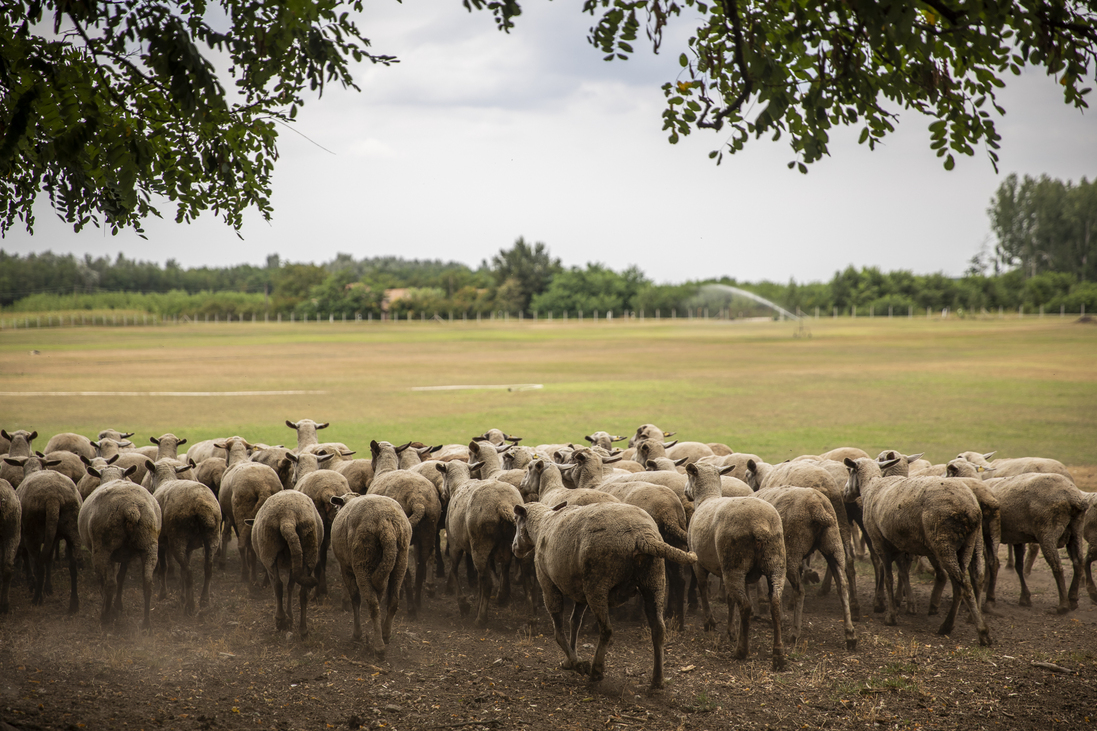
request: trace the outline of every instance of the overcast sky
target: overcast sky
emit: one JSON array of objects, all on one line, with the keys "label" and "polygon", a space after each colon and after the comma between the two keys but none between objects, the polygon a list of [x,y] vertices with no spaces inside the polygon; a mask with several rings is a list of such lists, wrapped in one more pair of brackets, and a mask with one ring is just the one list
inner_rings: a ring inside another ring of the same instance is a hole
[{"label": "overcast sky", "polygon": [[362,93],[331,88],[300,112],[296,129],[281,132],[270,225],[250,214],[240,239],[212,215],[190,226],[174,224],[172,206],[164,205],[165,220],[146,223],[148,242],[126,232],[114,237],[92,227],[76,235],[41,200],[35,236],[16,230],[0,243],[9,253],[52,252],[130,257],[162,263],[172,257],[185,267],[264,263],[271,252],[289,261],[322,263],[345,251],[356,258],[385,255],[462,261],[474,267],[520,237],[544,243],[567,267],[598,261],[619,270],[634,264],[659,283],[728,275],[743,281],[824,281],[848,265],[960,275],[984,242],[993,247],[986,209],[1001,180],[1010,172],[1076,181],[1097,176],[1097,113],[1082,114],[1063,103],[1058,85],[1037,70],[1009,81],[999,100],[1009,113],[997,122],[1002,144],[999,175],[981,150],[946,173],[930,148],[926,118],[902,112],[898,131],[873,152],[855,143],[860,128],[832,133],[831,157],[815,164],[806,176],[785,167],[794,156],[785,141],[754,140],[718,167],[706,155],[724,142],[727,133],[696,133],[671,146],[661,128],[662,84],[678,77],[678,58],[693,25],[687,16],[672,22],[659,57],[638,43],[634,59],[609,63],[585,39],[593,19],[582,13],[580,0],[527,1],[512,33],[498,33],[488,12],[468,14],[457,0],[409,0],[370,4],[361,25],[376,53],[395,54],[402,62],[392,67],[361,66],[357,74]]}]

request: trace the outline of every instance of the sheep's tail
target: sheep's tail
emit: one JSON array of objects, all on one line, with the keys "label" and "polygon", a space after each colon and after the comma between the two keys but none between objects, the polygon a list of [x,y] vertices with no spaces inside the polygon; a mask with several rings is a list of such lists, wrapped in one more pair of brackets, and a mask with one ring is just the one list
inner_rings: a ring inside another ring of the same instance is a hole
[{"label": "sheep's tail", "polygon": [[141,522],[141,511],[138,505],[134,504],[131,504],[126,506],[122,513],[122,516],[127,530],[131,531]]},{"label": "sheep's tail", "polygon": [[689,565],[697,563],[697,555],[693,552],[682,551],[662,541],[654,541],[643,537],[638,540],[636,548],[637,552],[643,554],[672,561],[680,564]]},{"label": "sheep's tail", "polygon": [[44,567],[44,562],[52,560],[52,551],[56,538],[59,523],[60,505],[60,501],[51,499],[45,514],[44,535],[44,541],[39,555]]},{"label": "sheep's tail", "polygon": [[516,525],[516,517],[514,511],[515,504],[503,501],[500,501],[497,505],[497,511],[500,521],[512,525]]},{"label": "sheep's tail", "polygon": [[291,520],[284,520],[279,524],[280,532],[290,552],[291,562],[291,576],[294,581],[302,586],[310,588],[316,586],[318,582],[314,577],[305,574],[303,563],[303,553],[295,522]]},{"label": "sheep's tail", "polygon": [[684,530],[676,523],[667,523],[665,526],[665,530],[669,537],[673,538],[679,541],[684,545],[688,545],[688,533]]},{"label": "sheep's tail", "polygon": [[381,547],[381,558],[371,577],[371,583],[379,593],[383,592],[386,583],[397,562],[399,550],[397,536],[391,524],[386,522],[383,528],[378,532],[377,537]]},{"label": "sheep's tail", "polygon": [[222,519],[220,515],[214,515],[209,512],[203,512],[193,517],[193,535],[208,535],[213,534],[214,538],[211,542],[212,546],[212,550],[219,550]]},{"label": "sheep's tail", "polygon": [[425,514],[425,507],[422,502],[417,502],[415,505],[411,514],[407,516],[412,527],[414,530]]}]

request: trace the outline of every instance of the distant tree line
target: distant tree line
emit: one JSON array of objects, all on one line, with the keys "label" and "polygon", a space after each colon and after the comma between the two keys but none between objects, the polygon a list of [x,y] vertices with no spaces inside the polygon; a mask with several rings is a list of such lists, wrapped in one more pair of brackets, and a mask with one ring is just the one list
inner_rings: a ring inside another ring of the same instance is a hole
[{"label": "distant tree line", "polygon": [[668,314],[716,310],[734,317],[766,315],[772,312],[736,292],[743,289],[793,312],[848,315],[903,314],[927,310],[977,313],[985,309],[1097,312],[1097,183],[1009,177],[1001,184],[987,211],[998,240],[993,252],[977,253],[964,277],[849,267],[834,274],[830,281],[809,283],[740,282],[729,277],[671,285],[656,284],[634,265],[619,272],[603,264],[564,268],[543,243],[529,244],[522,237],[474,269],[463,263],[343,254],[324,264],[282,262],[278,255],[268,256],[265,266],[184,269],[173,259],[161,265],[127,259],[53,254],[12,255],[0,250],[0,306],[10,312],[48,312],[122,309],[164,316],[352,318],[470,316],[499,312],[549,315],[640,312]]}]

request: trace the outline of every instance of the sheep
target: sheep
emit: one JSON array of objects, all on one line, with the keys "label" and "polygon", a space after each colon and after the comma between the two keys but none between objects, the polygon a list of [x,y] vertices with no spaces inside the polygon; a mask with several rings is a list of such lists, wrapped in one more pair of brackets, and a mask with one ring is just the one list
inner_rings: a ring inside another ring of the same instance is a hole
[{"label": "sheep", "polygon": [[[364,595],[373,629],[369,646],[382,659],[391,636],[393,619],[399,607],[400,594],[407,569],[412,527],[399,503],[391,498],[378,495],[359,495],[351,494],[330,497],[330,502],[338,509],[331,528],[333,550],[340,567],[346,597],[352,607],[354,620],[353,639],[357,642],[362,637],[360,611]],[[380,616],[381,596],[387,596],[384,620]]]},{"label": "sheep", "polygon": [[[1077,607],[1078,588],[1083,573],[1081,544],[1087,501],[1072,481],[1059,474],[1031,473],[1009,477],[988,479],[984,482],[999,501],[1001,512],[1001,543],[1013,547],[1015,566],[1021,586],[1020,606],[1031,606],[1031,595],[1024,577],[1025,543],[1038,543],[1055,577],[1059,595],[1058,614],[1063,614]],[[1073,566],[1073,577],[1068,591],[1066,586],[1058,549],[1065,546]],[[998,564],[996,560],[990,570],[986,602],[994,603]]]},{"label": "sheep", "polygon": [[1092,564],[1097,558],[1097,493],[1086,493],[1085,496],[1089,505],[1083,525],[1083,534],[1088,545],[1088,550],[1083,562],[1087,590],[1092,603],[1097,604],[1097,589],[1092,574]]},{"label": "sheep", "polygon": [[[751,459],[746,463],[747,471],[745,481],[754,489],[784,485],[815,488],[826,496],[834,509],[846,556],[845,566],[852,614],[854,621],[860,620],[860,607],[857,592],[857,579],[851,527],[846,504],[841,489],[828,470],[809,461],[789,462],[773,465]],[[825,576],[820,592],[825,593],[824,589],[829,589],[829,576]]]},{"label": "sheep", "polygon": [[722,443],[705,443],[713,453],[714,456],[718,457],[729,456],[735,452],[726,444]]},{"label": "sheep", "polygon": [[371,459],[345,459],[330,464],[330,468],[342,475],[347,481],[352,492],[359,494],[366,494],[374,476],[373,465]]},{"label": "sheep", "polygon": [[862,499],[864,525],[872,550],[879,554],[882,564],[887,601],[885,624],[892,626],[897,624],[895,596],[891,563],[902,553],[927,556],[935,568],[944,569],[952,583],[953,595],[949,612],[938,630],[938,634],[951,634],[961,598],[967,607],[975,623],[980,645],[989,646],[992,640],[966,570],[972,560],[982,521],[982,514],[974,494],[962,484],[948,484],[949,478],[899,477],[883,478],[881,470],[891,466],[890,462],[880,463],[868,458],[848,459],[844,460],[850,474],[844,492],[847,503]]},{"label": "sheep", "polygon": [[[6,453],[0,457],[22,458],[35,456],[35,453],[30,444],[38,435],[37,431],[30,432],[25,430],[17,430],[9,434],[6,430],[0,430],[4,438],[11,442]],[[6,479],[16,490],[23,478],[23,469],[19,464],[14,462],[0,461],[0,479]]]},{"label": "sheep", "polygon": [[326,428],[331,424],[328,422],[318,423],[310,419],[302,419],[297,422],[285,421],[286,425],[297,433],[297,446],[294,452],[299,454],[304,449],[310,446],[319,444],[317,431]]},{"label": "sheep", "polygon": [[228,452],[227,467],[222,478],[219,500],[223,521],[221,550],[219,558],[223,566],[224,552],[232,531],[236,531],[241,562],[241,581],[256,581],[260,566],[251,537],[251,529],[248,520],[253,518],[266,500],[283,489],[282,481],[275,470],[266,465],[248,460],[247,451],[250,446],[244,438],[234,437],[216,445]]},{"label": "sheep", "polygon": [[[297,477],[295,466],[296,462],[288,458],[292,451],[280,446],[267,446],[254,449],[250,455],[249,459],[254,462],[268,466],[278,474],[283,489],[292,489],[296,483]],[[257,448],[258,445],[251,445]]]},{"label": "sheep", "polygon": [[44,604],[43,594],[52,594],[51,574],[53,554],[61,539],[66,540],[70,579],[70,600],[68,612],[72,614],[78,610],[79,604],[77,589],[77,558],[80,542],[77,520],[82,501],[72,480],[61,474],[48,469],[52,464],[43,458],[35,457],[4,457],[5,462],[19,467],[25,475],[16,491],[21,507],[21,526],[22,544],[26,551],[30,567],[33,572],[33,605]]},{"label": "sheep", "polygon": [[[141,560],[144,598],[143,630],[151,630],[150,612],[155,567],[158,559],[158,543],[162,518],[160,506],[150,493],[143,487],[125,479],[104,479],[104,483],[89,496],[80,509],[78,520],[80,537],[89,550],[102,598],[101,624],[107,625],[122,614],[121,595],[129,563],[136,557]],[[116,576],[112,565],[117,562],[119,566]],[[106,470],[116,472],[119,468],[112,466]]]},{"label": "sheep", "polygon": [[[542,590],[544,603],[553,621],[555,640],[566,655],[561,667],[589,675],[592,682],[604,678],[605,656],[613,634],[608,608],[622,603],[638,591],[642,598],[652,638],[653,654],[652,690],[664,686],[663,666],[665,578],[663,559],[690,565],[697,561],[696,554],[683,552],[663,542],[651,517],[635,506],[609,503],[570,508],[565,502],[553,509],[539,502],[515,506],[516,526],[512,550],[515,556],[523,558],[533,553],[537,578]],[[580,662],[576,652],[577,635],[588,606],[599,622],[600,637],[591,663]],[[563,620],[563,601],[565,597],[575,602],[570,621],[570,632],[566,635]]]},{"label": "sheep", "polygon": [[623,436],[616,436],[604,431],[597,431],[583,437],[593,446],[599,446],[605,449],[612,449],[612,444],[619,441],[623,441],[627,438]]},{"label": "sheep", "polygon": [[469,445],[470,462],[479,463],[479,479],[496,479],[509,484],[517,488],[520,484],[525,475],[525,469],[503,470],[501,453],[506,452],[511,446],[497,446],[485,440],[472,440]]},{"label": "sheep", "polygon": [[[166,598],[168,557],[174,558],[180,567],[184,613],[195,615],[194,580],[190,564],[190,552],[199,547],[203,547],[203,583],[199,604],[203,609],[209,605],[214,556],[220,549],[221,509],[217,498],[206,485],[193,480],[172,479],[159,482],[153,494],[160,507],[162,519],[159,541],[157,570],[160,578],[160,600]],[[176,466],[166,462],[170,470]]]},{"label": "sheep", "polygon": [[551,506],[567,501],[569,505],[578,506],[609,502],[621,502],[608,492],[595,489],[583,488],[569,488],[564,485],[560,465],[540,459],[532,461],[519,488],[525,502],[539,501]]},{"label": "sheep", "polygon": [[533,447],[525,447],[517,445],[512,445],[502,456],[504,470],[525,469],[537,458],[537,454]]},{"label": "sheep", "polygon": [[88,437],[74,433],[60,433],[51,437],[47,443],[44,451],[47,455],[52,452],[59,451],[66,451],[90,459],[96,456],[96,451]]},{"label": "sheep", "polygon": [[[227,458],[227,452],[223,449],[215,447],[216,443],[225,443],[230,437],[214,439],[201,441],[191,445],[186,454],[186,459],[193,460],[196,464],[200,464],[205,460],[214,457],[218,457],[223,459]],[[242,438],[237,435],[234,438]]]},{"label": "sheep", "polygon": [[276,603],[275,624],[277,630],[292,630],[292,592],[294,583],[300,584],[298,634],[302,640],[308,637],[307,612],[310,588],[317,586],[317,581],[311,574],[317,562],[324,529],[322,519],[310,497],[296,490],[284,490],[271,495],[257,510],[253,518],[244,519],[250,530],[257,554],[271,579]]},{"label": "sheep", "polygon": [[158,438],[150,436],[150,440],[156,447],[157,451],[155,456],[146,460],[145,466],[148,471],[142,479],[141,484],[152,492],[153,479],[151,473],[155,464],[168,459],[176,466],[183,466],[187,469],[178,472],[178,479],[194,479],[194,472],[188,472],[191,464],[185,459],[178,458],[178,447],[188,442],[186,438],[180,439],[170,432]]},{"label": "sheep", "polygon": [[639,426],[635,433],[629,438],[628,447],[636,447],[639,442],[647,440],[653,440],[662,441],[666,438],[673,436],[676,432],[666,432],[655,425],[650,423]]},{"label": "sheep", "polygon": [[398,469],[398,453],[409,447],[411,443],[396,447],[387,442],[380,443],[374,440],[370,442],[375,474],[368,493],[391,497],[401,504],[413,528],[412,542],[416,550],[416,573],[414,585],[407,585],[409,616],[416,616],[421,604],[422,589],[427,575],[427,570],[435,544],[442,507],[438,492],[431,481],[416,472]]},{"label": "sheep", "polygon": [[1059,474],[1076,484],[1073,476],[1067,468],[1058,460],[1037,457],[1001,458],[989,461],[995,452],[983,454],[969,451],[959,454],[958,459],[965,459],[985,468],[993,469],[993,478],[1011,477],[1030,473]]},{"label": "sheep", "polygon": [[[785,669],[781,624],[781,599],[786,573],[785,543],[780,515],[772,505],[755,497],[722,497],[717,467],[710,465],[691,465],[687,470],[686,496],[695,503],[695,511],[689,526],[689,550],[699,556],[694,568],[705,617],[705,631],[716,628],[708,596],[708,574],[713,573],[721,576],[728,606],[728,638],[736,647],[736,659],[746,659],[749,653],[749,632],[751,609],[745,585],[758,581],[763,575],[767,578],[773,634],[772,668],[775,672]],[[738,633],[734,623],[735,609],[739,614]]]},{"label": "sheep", "polygon": [[76,484],[87,474],[85,467],[80,457],[72,452],[65,450],[46,451],[44,458],[52,464],[48,469],[58,472],[66,476]]},{"label": "sheep", "polygon": [[497,601],[503,607],[509,601],[510,581],[511,546],[514,536],[514,506],[523,504],[523,496],[514,485],[493,479],[479,480],[470,479],[470,466],[459,461],[436,465],[436,470],[445,475],[445,492],[448,496],[448,509],[446,521],[447,549],[450,561],[450,573],[446,591],[454,590],[457,594],[459,610],[463,616],[471,609],[468,602],[461,593],[459,571],[465,555],[470,555],[477,573],[478,591],[476,622],[479,627],[487,627],[489,603],[492,591],[492,563],[498,565],[503,581]]},{"label": "sheep", "polygon": [[820,460],[826,460],[842,462],[847,459],[852,459],[869,458],[869,456],[864,450],[853,447],[838,447],[823,453],[818,456]]},{"label": "sheep", "polygon": [[481,435],[472,438],[475,441],[487,441],[497,446],[503,446],[506,442],[510,442],[515,445],[522,440],[522,437],[513,436],[507,434],[501,430],[492,428]]},{"label": "sheep", "polygon": [[336,514],[336,507],[329,499],[333,497],[345,495],[352,492],[345,477],[337,472],[327,468],[334,456],[328,452],[320,456],[305,453],[295,456],[291,454],[287,456],[297,464],[297,483],[295,489],[310,497],[321,517],[324,529],[318,560],[315,571],[317,582],[315,596],[319,599],[328,595],[326,572],[327,555],[331,540],[331,527]]},{"label": "sheep", "polygon": [[137,484],[142,484],[147,471],[145,464],[148,459],[143,453],[122,451],[125,445],[131,443],[113,439],[109,437],[104,437],[93,443],[96,448],[100,457],[108,459],[114,456],[118,457],[116,464],[124,469],[133,465],[135,469],[130,479]]},{"label": "sheep", "polygon": [[801,576],[804,561],[815,551],[822,553],[838,585],[838,598],[842,608],[847,650],[855,651],[857,642],[850,610],[849,591],[845,576],[845,555],[837,519],[829,502],[820,492],[811,488],[780,486],[759,490],[754,496],[774,506],[780,516],[785,545],[786,577],[792,592],[793,621],[789,636],[793,647],[801,635],[804,598]]},{"label": "sheep", "polygon": [[9,597],[9,588],[14,571],[15,557],[21,541],[21,520],[22,510],[21,503],[15,491],[7,480],[0,479],[0,614],[6,614],[10,612]]},{"label": "sheep", "polygon": [[194,471],[194,479],[199,482],[205,485],[215,496],[219,496],[222,481],[224,473],[227,468],[227,463],[224,457],[210,457],[197,464]]}]

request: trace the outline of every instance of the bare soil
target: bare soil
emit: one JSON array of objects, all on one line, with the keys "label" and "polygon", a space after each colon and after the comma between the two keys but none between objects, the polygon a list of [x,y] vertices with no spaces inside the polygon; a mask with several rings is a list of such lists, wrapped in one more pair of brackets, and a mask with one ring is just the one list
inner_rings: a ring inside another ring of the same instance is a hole
[{"label": "bare soil", "polygon": [[[152,633],[141,632],[140,591],[131,572],[124,595],[127,615],[110,629],[98,624],[99,596],[85,567],[80,576],[81,611],[67,617],[67,575],[60,576],[44,606],[34,607],[21,577],[12,585],[12,613],[0,618],[0,729],[357,729],[653,729],[1093,728],[1097,722],[1097,606],[1082,591],[1078,609],[1062,617],[1053,613],[1058,600],[1049,568],[1039,559],[1031,577],[1033,607],[1019,607],[1017,576],[1003,567],[997,611],[989,620],[995,645],[981,649],[963,610],[950,637],[935,634],[941,618],[926,616],[929,576],[915,577],[919,611],[890,628],[872,610],[870,563],[859,563],[859,595],[864,615],[857,625],[859,644],[853,653],[845,649],[837,600],[809,588],[802,641],[788,649],[788,671],[770,672],[771,627],[763,620],[752,624],[750,659],[735,661],[723,628],[706,634],[699,611],[688,616],[684,631],[668,631],[665,690],[650,692],[651,648],[647,627],[625,607],[616,615],[605,680],[597,683],[558,667],[562,656],[538,595],[535,615],[521,596],[505,609],[493,608],[490,628],[483,630],[459,613],[456,598],[436,592],[415,620],[401,612],[385,660],[351,641],[351,615],[341,609],[342,588],[336,568],[331,601],[309,606],[310,635],[305,641],[274,629],[272,591],[242,584],[233,543],[228,568],[215,574],[212,605],[194,618],[183,614],[176,585],[164,601],[153,600]],[[588,618],[580,637],[582,657],[589,658],[597,641],[596,625]],[[716,604],[718,624],[727,616],[724,604]]]}]

